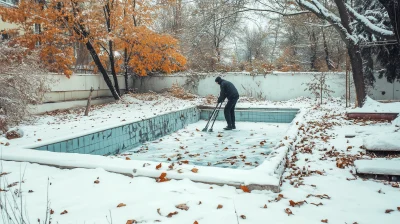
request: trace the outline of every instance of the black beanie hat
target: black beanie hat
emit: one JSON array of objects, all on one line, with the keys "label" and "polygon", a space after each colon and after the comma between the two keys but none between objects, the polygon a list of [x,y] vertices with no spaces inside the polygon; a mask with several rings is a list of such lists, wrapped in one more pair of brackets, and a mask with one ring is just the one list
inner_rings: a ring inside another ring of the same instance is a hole
[{"label": "black beanie hat", "polygon": [[221,77],[217,77],[215,80],[215,82],[219,83],[223,80],[222,79]]}]

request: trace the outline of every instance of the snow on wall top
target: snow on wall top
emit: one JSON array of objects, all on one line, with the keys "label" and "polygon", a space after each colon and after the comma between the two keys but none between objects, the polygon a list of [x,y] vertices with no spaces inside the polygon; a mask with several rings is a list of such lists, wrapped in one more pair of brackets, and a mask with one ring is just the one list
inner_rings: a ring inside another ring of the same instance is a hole
[{"label": "snow on wall top", "polygon": [[364,106],[361,108],[357,108],[348,110],[348,112],[355,113],[400,113],[400,102],[386,103],[381,103],[374,100],[367,96]]}]

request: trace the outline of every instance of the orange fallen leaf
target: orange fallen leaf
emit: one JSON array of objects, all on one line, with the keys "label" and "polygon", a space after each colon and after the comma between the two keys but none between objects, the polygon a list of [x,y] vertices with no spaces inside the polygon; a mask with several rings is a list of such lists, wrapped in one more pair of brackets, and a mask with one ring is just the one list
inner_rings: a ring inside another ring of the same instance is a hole
[{"label": "orange fallen leaf", "polygon": [[170,180],[166,178],[167,174],[166,173],[162,173],[158,179],[157,178],[156,182],[165,182]]},{"label": "orange fallen leaf", "polygon": [[124,207],[127,205],[123,203],[119,203],[117,206],[117,208]]},{"label": "orange fallen leaf", "polygon": [[160,165],[159,163],[156,167],[157,170],[161,168],[162,166],[161,162]]},{"label": "orange fallen leaf", "polygon": [[67,212],[69,211],[65,210],[60,214],[63,215],[69,213]]},{"label": "orange fallen leaf", "polygon": [[182,160],[184,161],[180,161],[185,164],[189,164],[189,161],[185,160]]},{"label": "orange fallen leaf", "polygon": [[288,208],[286,208],[285,211],[286,214],[288,214],[288,216],[293,215],[292,211]]},{"label": "orange fallen leaf", "polygon": [[124,158],[127,160],[132,160],[128,157]]},{"label": "orange fallen leaf", "polygon": [[400,211],[400,207],[397,207],[397,210]]},{"label": "orange fallen leaf", "polygon": [[138,222],[135,220],[127,220],[126,224],[133,224]]},{"label": "orange fallen leaf", "polygon": [[297,206],[296,205],[300,207],[302,205],[305,203],[307,203],[304,199],[304,201],[295,202],[292,200],[289,201],[291,207]]},{"label": "orange fallen leaf", "polygon": [[280,201],[283,197],[284,198],[283,194],[278,194],[278,196],[275,200],[276,202]]},{"label": "orange fallen leaf", "polygon": [[198,173],[198,169],[197,168],[193,168],[191,171],[194,173]]},{"label": "orange fallen leaf", "polygon": [[239,187],[243,190],[243,192],[249,193],[252,191],[249,190],[247,186],[244,185]]},{"label": "orange fallen leaf", "polygon": [[223,205],[219,204],[217,207],[217,209],[222,209],[223,207]]},{"label": "orange fallen leaf", "polygon": [[325,220],[321,220],[321,222],[326,223],[328,223],[328,219],[323,219]]},{"label": "orange fallen leaf", "polygon": [[196,220],[193,224],[199,224]]},{"label": "orange fallen leaf", "polygon": [[167,215],[168,218],[170,218],[174,215],[177,215],[179,213],[176,211],[174,212],[172,212]]}]

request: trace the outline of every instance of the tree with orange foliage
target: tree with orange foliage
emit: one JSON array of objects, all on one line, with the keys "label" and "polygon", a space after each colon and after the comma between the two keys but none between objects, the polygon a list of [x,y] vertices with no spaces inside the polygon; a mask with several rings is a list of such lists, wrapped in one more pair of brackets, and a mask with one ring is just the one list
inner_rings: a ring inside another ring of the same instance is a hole
[{"label": "tree with orange foliage", "polygon": [[[73,43],[80,42],[84,44],[89,52],[97,69],[102,75],[114,98],[118,100],[121,95],[117,78],[117,74],[124,68],[126,76],[130,70],[141,76],[145,76],[149,72],[159,71],[168,73],[183,70],[187,60],[179,53],[176,40],[170,36],[157,34],[147,27],[152,21],[152,12],[157,9],[157,5],[152,4],[145,0],[66,0],[50,1],[24,0],[19,2],[18,8],[0,8],[0,17],[5,21],[15,23],[19,26],[18,31],[22,34],[14,39],[19,44],[26,47],[30,50],[39,49],[41,58],[45,66],[55,72],[62,72],[68,77],[73,74],[72,67],[75,59],[73,47]],[[107,69],[111,71],[114,83],[110,79]]]}]

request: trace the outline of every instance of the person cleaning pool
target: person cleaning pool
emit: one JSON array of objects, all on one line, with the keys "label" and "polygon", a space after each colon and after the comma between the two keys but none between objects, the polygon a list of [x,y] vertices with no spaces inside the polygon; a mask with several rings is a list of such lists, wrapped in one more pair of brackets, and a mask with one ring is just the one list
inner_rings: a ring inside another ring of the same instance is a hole
[{"label": "person cleaning pool", "polygon": [[227,123],[227,127],[223,129],[225,130],[229,130],[236,129],[235,120],[235,107],[237,102],[239,98],[239,95],[237,90],[235,86],[230,82],[221,78],[222,77],[217,77],[215,80],[216,83],[220,85],[220,89],[221,89],[220,95],[218,99],[218,103],[222,103],[227,97],[228,101],[226,105],[225,104],[224,113],[225,119]]}]

